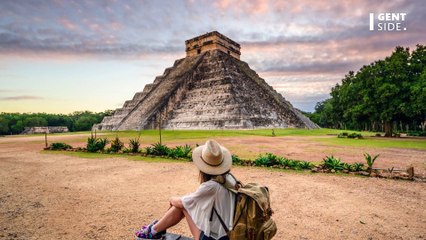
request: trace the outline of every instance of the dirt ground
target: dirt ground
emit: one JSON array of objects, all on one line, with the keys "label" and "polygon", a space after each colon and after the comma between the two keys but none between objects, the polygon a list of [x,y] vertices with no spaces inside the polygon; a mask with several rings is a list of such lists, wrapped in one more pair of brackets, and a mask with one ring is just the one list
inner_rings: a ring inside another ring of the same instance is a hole
[{"label": "dirt ground", "polygon": [[[143,224],[159,217],[168,207],[168,199],[172,196],[177,196],[193,192],[197,187],[197,170],[191,162],[162,163],[158,162],[132,161],[125,158],[88,159],[59,154],[46,154],[39,151],[43,146],[42,137],[2,137],[0,141],[0,239],[132,239],[133,232]],[[271,191],[272,207],[276,212],[273,216],[278,226],[278,233],[275,239],[426,239],[426,184],[421,182],[402,181],[371,178],[290,172],[250,167],[233,167],[233,173],[244,182],[258,182],[267,185]],[[315,152],[315,146],[301,138],[288,138],[284,140],[276,138],[270,151],[302,159],[317,158],[330,147],[320,146]],[[381,164],[399,164],[403,167],[412,164],[425,167],[425,150],[387,149],[392,153],[382,150],[385,156],[398,156],[393,158],[383,157]],[[240,145],[246,144],[254,151],[267,145],[271,138],[254,137],[242,140],[238,138],[223,138],[219,141],[236,153],[241,150]],[[191,234],[184,221],[169,231],[187,235]],[[355,158],[349,148],[340,150],[330,149],[345,154],[346,158]],[[75,136],[57,136],[56,140],[72,140]],[[404,162],[396,161],[400,158],[411,159]]]}]

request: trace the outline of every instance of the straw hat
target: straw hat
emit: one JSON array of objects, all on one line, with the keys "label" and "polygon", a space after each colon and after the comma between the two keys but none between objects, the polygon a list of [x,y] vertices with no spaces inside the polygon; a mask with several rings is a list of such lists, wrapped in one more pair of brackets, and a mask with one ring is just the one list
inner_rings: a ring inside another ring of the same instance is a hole
[{"label": "straw hat", "polygon": [[208,140],[205,144],[194,149],[192,156],[193,161],[200,171],[212,175],[220,175],[230,170],[232,163],[232,156],[230,152],[224,147],[220,145],[214,140]]}]

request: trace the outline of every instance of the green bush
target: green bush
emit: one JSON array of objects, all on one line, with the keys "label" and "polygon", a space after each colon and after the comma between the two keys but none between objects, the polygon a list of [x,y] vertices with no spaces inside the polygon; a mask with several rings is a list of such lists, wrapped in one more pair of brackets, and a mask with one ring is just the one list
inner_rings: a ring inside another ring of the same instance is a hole
[{"label": "green bush", "polygon": [[338,138],[347,138],[348,137],[348,133],[347,132],[343,132],[339,134],[338,133]]},{"label": "green bush", "polygon": [[50,144],[49,149],[52,150],[63,150],[72,149],[72,146],[69,145],[65,143],[59,142],[54,143]]},{"label": "green bush", "polygon": [[232,154],[232,164],[237,165],[241,165],[243,161],[236,155]]},{"label": "green bush", "polygon": [[313,165],[313,164],[307,161],[300,161],[299,163],[299,167],[302,169],[311,169]]},{"label": "green bush", "polygon": [[169,154],[170,148],[167,147],[167,146],[160,143],[154,143],[156,144],[152,144],[152,150],[150,154],[152,155],[159,156],[168,156]]},{"label": "green bush", "polygon": [[409,136],[426,136],[426,131],[408,131],[407,134]]},{"label": "green bush", "polygon": [[138,153],[139,151],[140,144],[139,139],[140,138],[136,138],[134,139],[130,139],[129,142],[129,151],[133,153]]},{"label": "green bush", "polygon": [[287,166],[291,169],[299,170],[301,169],[300,162],[301,161],[295,160],[289,160],[289,165]]},{"label": "green bush", "polygon": [[260,155],[255,161],[255,166],[263,166],[270,167],[275,165],[279,165],[280,163],[280,158],[277,156],[271,153],[267,153],[266,155]]},{"label": "green bush", "polygon": [[347,132],[345,132],[338,134],[338,136],[336,137],[341,138],[348,138],[355,139],[353,138],[361,139],[364,137],[361,134],[357,133],[352,133],[348,134]]},{"label": "green bush", "polygon": [[255,160],[255,166],[267,166],[269,162],[269,160],[267,156],[265,155],[261,155],[256,159]]},{"label": "green bush", "polygon": [[279,165],[283,167],[289,167],[290,163],[291,160],[288,159],[284,157],[283,157],[279,159]]},{"label": "green bush", "polygon": [[374,164],[374,163],[379,156],[379,154],[378,154],[373,157],[369,154],[368,153],[364,153],[364,156],[367,163],[368,169],[369,170],[371,170]]},{"label": "green bush", "polygon": [[110,152],[117,153],[121,151],[124,146],[124,144],[118,137],[117,135],[115,139],[111,141],[111,145],[109,149],[107,150]]},{"label": "green bush", "polygon": [[147,155],[162,156],[166,156],[172,158],[182,158],[191,159],[192,157],[192,148],[188,145],[181,146],[177,146],[173,148],[170,148],[165,145],[158,143],[156,143],[144,148],[146,156]]},{"label": "green bush", "polygon": [[168,151],[168,156],[172,158],[185,158],[189,159],[192,157],[191,150],[192,150],[190,146],[189,145],[186,145],[182,146],[177,146],[174,148],[169,148]]},{"label": "green bush", "polygon": [[87,145],[86,147],[88,152],[93,152],[104,151],[106,144],[107,146],[108,140],[109,139],[103,138],[96,138],[92,136],[93,137],[88,138]]},{"label": "green bush", "polygon": [[149,146],[147,147],[145,147],[144,150],[146,155],[153,155],[153,148]]},{"label": "green bush", "polygon": [[344,164],[340,159],[336,158],[333,156],[325,156],[327,157],[323,159],[323,167],[326,169],[338,171],[340,171],[344,169]]},{"label": "green bush", "polygon": [[352,165],[348,163],[343,163],[343,170],[351,171],[352,169]]},{"label": "green bush", "polygon": [[348,135],[347,138],[352,138],[353,139],[358,138],[356,139],[361,139],[364,137],[360,134],[356,133],[352,133]]},{"label": "green bush", "polygon": [[364,164],[356,162],[357,163],[352,164],[352,170],[355,171],[362,171],[364,166]]}]

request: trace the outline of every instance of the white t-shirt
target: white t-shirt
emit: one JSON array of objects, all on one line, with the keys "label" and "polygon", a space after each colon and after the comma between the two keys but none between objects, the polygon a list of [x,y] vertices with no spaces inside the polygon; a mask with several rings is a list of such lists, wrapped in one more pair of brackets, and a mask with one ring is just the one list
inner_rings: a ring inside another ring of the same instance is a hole
[{"label": "white t-shirt", "polygon": [[182,197],[183,206],[187,211],[198,228],[203,231],[205,236],[211,237],[217,239],[227,235],[227,234],[216,214],[214,212],[211,223],[210,219],[213,209],[213,205],[230,231],[232,229],[235,204],[235,194],[226,189],[223,185],[211,180],[201,184],[196,192],[190,194]]}]

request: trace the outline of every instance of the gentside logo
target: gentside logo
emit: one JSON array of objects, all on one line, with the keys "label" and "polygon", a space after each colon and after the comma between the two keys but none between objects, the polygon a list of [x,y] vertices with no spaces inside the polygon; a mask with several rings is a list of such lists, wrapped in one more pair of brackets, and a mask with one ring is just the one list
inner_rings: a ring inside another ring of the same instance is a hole
[{"label": "gentside logo", "polygon": [[408,28],[404,27],[406,19],[407,14],[405,13],[379,13],[375,15],[375,13],[370,13],[370,31],[388,31],[386,32],[395,31],[406,31],[407,29]]}]

